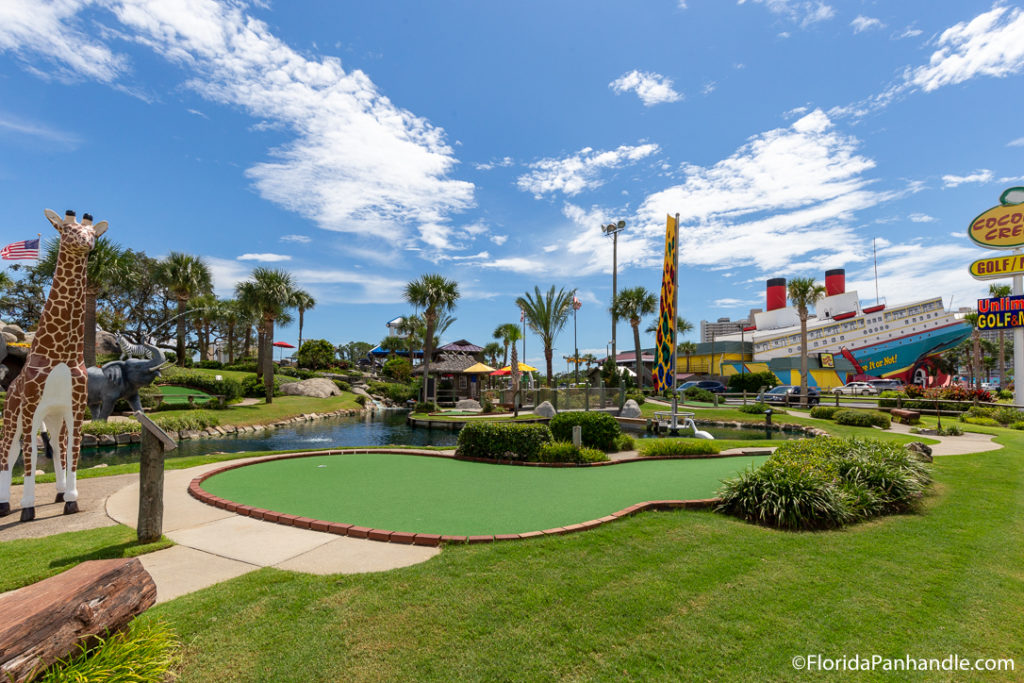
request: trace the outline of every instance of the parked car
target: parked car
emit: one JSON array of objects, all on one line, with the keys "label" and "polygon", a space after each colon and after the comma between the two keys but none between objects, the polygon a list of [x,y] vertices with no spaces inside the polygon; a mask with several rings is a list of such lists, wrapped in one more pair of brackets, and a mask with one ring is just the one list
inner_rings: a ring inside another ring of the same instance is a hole
[{"label": "parked car", "polygon": [[679,387],[679,391],[684,391],[688,389],[697,385],[699,383],[696,381],[689,381],[682,383]]},{"label": "parked car", "polygon": [[[801,397],[801,389],[799,386],[785,385],[780,385],[766,392],[761,396],[761,400],[766,403],[776,403],[786,405],[799,405]],[[818,389],[814,387],[807,387],[809,405],[818,405],[820,402],[820,393]]]},{"label": "parked car", "polygon": [[890,379],[878,379],[876,380],[869,380],[868,383],[877,389],[878,392],[887,391],[901,391],[906,387],[900,380]]},{"label": "parked car", "polygon": [[999,382],[982,382],[981,386],[983,390],[991,392],[997,391],[1001,388]]},{"label": "parked car", "polygon": [[705,380],[701,381],[698,381],[695,386],[700,389],[704,389],[713,393],[723,393],[727,391],[727,387],[723,384],[721,382],[709,380]]},{"label": "parked car", "polygon": [[879,393],[879,389],[867,382],[859,381],[855,382],[850,382],[844,386],[833,388],[833,394],[848,395],[873,395]]}]

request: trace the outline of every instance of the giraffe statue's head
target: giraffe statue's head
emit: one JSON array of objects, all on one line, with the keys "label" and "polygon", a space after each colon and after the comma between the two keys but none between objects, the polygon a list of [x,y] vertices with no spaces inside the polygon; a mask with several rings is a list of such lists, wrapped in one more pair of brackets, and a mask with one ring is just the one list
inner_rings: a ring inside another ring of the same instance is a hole
[{"label": "giraffe statue's head", "polygon": [[65,249],[75,253],[89,253],[95,245],[95,240],[107,230],[108,225],[106,221],[93,224],[92,216],[88,213],[84,214],[81,222],[77,222],[75,211],[67,210],[63,219],[54,211],[46,209],[44,213],[53,226],[60,234],[61,249]]}]

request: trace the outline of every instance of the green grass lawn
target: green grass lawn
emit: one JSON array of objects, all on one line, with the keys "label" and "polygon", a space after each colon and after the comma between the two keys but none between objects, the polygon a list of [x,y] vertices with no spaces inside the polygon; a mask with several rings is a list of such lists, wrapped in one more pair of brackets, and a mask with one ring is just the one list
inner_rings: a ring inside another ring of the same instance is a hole
[{"label": "green grass lawn", "polygon": [[[264,569],[158,606],[142,618],[169,620],[187,644],[180,681],[441,680],[712,680],[719,681],[936,680],[1020,681],[1024,596],[1024,434],[1000,430],[1001,451],[936,459],[934,490],[921,513],[884,518],[840,531],[796,533],[761,528],[710,512],[647,512],[582,534],[484,546],[454,546],[425,564],[381,574],[314,576]],[[793,671],[791,658],[808,653],[897,657],[1017,657],[1015,673],[843,674]]]},{"label": "green grass lawn", "polygon": [[182,404],[187,402],[190,395],[196,403],[206,403],[210,401],[212,397],[208,394],[199,390],[187,387],[171,385],[159,385],[158,388],[161,392],[162,396],[162,401],[169,404]]},{"label": "green grass lawn", "polygon": [[762,462],[766,458],[745,456],[710,459],[657,461],[592,468],[545,468],[506,466],[384,453],[325,456],[279,460],[230,470],[206,480],[202,487],[214,495],[252,506],[324,520],[397,531],[458,535],[510,534],[547,529],[593,520],[645,500],[713,498],[722,480]]}]

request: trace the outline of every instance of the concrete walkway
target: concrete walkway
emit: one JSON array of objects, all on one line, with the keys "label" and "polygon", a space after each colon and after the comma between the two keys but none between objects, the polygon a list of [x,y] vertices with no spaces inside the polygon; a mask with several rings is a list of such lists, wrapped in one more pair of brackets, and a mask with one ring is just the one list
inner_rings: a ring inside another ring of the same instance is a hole
[{"label": "concrete walkway", "polygon": [[[262,567],[268,567],[315,574],[343,574],[382,571],[423,562],[440,553],[439,548],[383,543],[290,527],[240,516],[199,502],[187,493],[188,484],[195,477],[225,465],[213,464],[192,468],[165,472],[163,534],[179,545],[139,557],[157,584],[157,601],[162,602],[241,575]],[[113,520],[134,528],[137,520],[139,488],[137,474],[135,480],[106,498],[106,513]]]}]

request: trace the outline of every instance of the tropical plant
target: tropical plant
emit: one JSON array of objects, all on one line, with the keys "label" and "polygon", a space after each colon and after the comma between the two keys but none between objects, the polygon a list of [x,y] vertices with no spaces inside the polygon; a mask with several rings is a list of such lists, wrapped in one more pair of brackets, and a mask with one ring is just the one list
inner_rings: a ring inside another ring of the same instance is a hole
[{"label": "tropical plant", "polygon": [[[678,315],[677,320],[677,338],[683,336],[694,329],[693,324],[682,317]],[[658,329],[659,322],[659,318],[655,318],[646,328],[644,333],[652,334],[656,334]]]},{"label": "tropical plant", "polygon": [[394,358],[399,351],[407,350],[407,341],[405,338],[395,335],[389,335],[381,341],[379,345],[382,350],[389,353],[389,358]]},{"label": "tropical plant", "polygon": [[964,314],[964,321],[968,323],[972,328],[971,337],[971,348],[972,350],[970,360],[971,376],[976,390],[981,390],[981,362],[980,331],[978,325],[979,314],[975,312]]},{"label": "tropical plant", "polygon": [[296,356],[298,365],[313,370],[321,370],[329,368],[334,364],[335,354],[335,349],[333,344],[327,340],[323,339],[311,339],[305,341],[298,349]]},{"label": "tropical plant", "polygon": [[292,295],[294,290],[292,276],[284,270],[259,267],[252,272],[251,279],[237,284],[236,291],[238,297],[248,308],[257,312],[260,316],[263,340],[262,345],[262,356],[263,378],[267,404],[272,403],[274,391],[272,352],[275,322],[287,319],[287,310],[292,306]]},{"label": "tropical plant", "polygon": [[797,277],[790,280],[787,287],[787,294],[792,304],[797,310],[800,322],[800,374],[801,378],[800,393],[800,405],[806,408],[808,400],[808,356],[807,321],[809,317],[809,308],[815,305],[826,293],[826,288],[812,278]]},{"label": "tropical plant", "polygon": [[497,326],[493,332],[493,338],[502,342],[504,348],[504,352],[502,366],[508,365],[508,356],[509,346],[522,339],[522,330],[518,324],[512,323],[505,323]]},{"label": "tropical plant", "polygon": [[640,323],[643,317],[654,313],[657,308],[658,302],[656,296],[641,286],[624,289],[618,293],[613,301],[611,312],[616,319],[628,319],[633,330],[635,350],[635,368],[638,384],[642,387],[644,383],[644,376],[641,351],[639,328]]},{"label": "tropical plant", "polygon": [[497,367],[498,365],[498,359],[503,351],[502,345],[496,342],[489,342],[483,349],[482,354],[489,365]]},{"label": "tropical plant", "polygon": [[541,337],[545,355],[548,387],[552,386],[553,372],[552,360],[554,339],[567,321],[575,290],[566,291],[563,287],[556,293],[553,284],[546,294],[542,294],[539,288],[535,286],[535,291],[532,295],[528,292],[516,299],[516,305],[523,310],[529,328]]},{"label": "tropical plant", "polygon": [[212,276],[210,270],[200,257],[179,252],[171,252],[166,258],[158,263],[156,281],[167,291],[168,295],[177,301],[177,337],[176,352],[178,365],[184,367],[186,354],[185,350],[186,328],[185,314],[189,300],[212,290]]},{"label": "tropical plant", "polygon": [[424,323],[423,390],[422,400],[425,402],[433,398],[428,395],[429,387],[429,370],[434,344],[434,336],[440,317],[453,310],[459,297],[458,286],[455,281],[449,280],[438,274],[425,274],[418,279],[407,283],[403,298],[421,313]]},{"label": "tropical plant", "polygon": [[297,309],[299,314],[298,337],[298,345],[301,350],[303,343],[302,337],[304,322],[304,313],[314,308],[316,304],[315,299],[306,291],[297,289],[293,291],[292,296],[291,306]]},{"label": "tropical plant", "polygon": [[691,371],[690,366],[691,356],[697,352],[697,344],[691,341],[685,341],[679,343],[677,346],[677,355],[685,356],[687,364],[686,369],[687,374]]},{"label": "tropical plant", "polygon": [[[998,373],[1000,385],[1003,386],[1007,385],[1005,362],[1005,337],[1003,329],[998,329]],[[994,298],[1009,297],[1013,291],[1010,285],[1002,284],[992,284],[990,287],[990,296]]]}]

